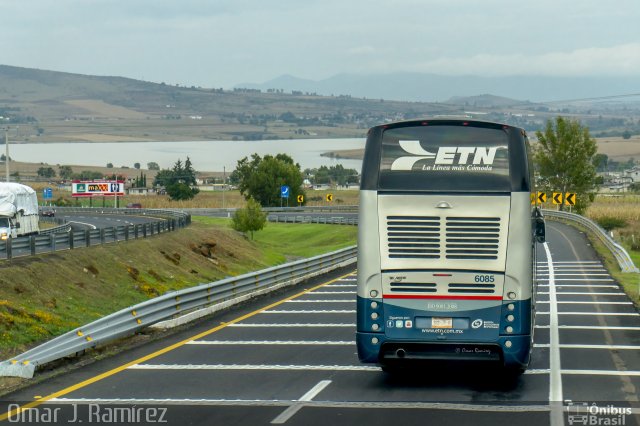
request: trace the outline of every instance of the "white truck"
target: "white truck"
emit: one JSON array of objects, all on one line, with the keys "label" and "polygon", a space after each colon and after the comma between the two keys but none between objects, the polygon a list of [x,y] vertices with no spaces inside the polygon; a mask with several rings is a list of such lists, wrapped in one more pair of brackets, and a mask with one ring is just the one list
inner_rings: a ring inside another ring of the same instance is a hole
[{"label": "white truck", "polygon": [[35,234],[39,233],[39,220],[37,194],[31,187],[16,183],[0,183],[0,239],[3,240],[10,238]]}]

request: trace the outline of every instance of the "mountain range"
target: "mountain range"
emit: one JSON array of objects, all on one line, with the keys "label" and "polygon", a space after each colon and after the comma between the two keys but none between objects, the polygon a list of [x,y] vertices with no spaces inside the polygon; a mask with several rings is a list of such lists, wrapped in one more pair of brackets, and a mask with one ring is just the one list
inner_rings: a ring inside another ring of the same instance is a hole
[{"label": "mountain range", "polygon": [[293,90],[324,95],[348,95],[376,99],[396,100],[420,102],[447,102],[456,97],[463,97],[487,94],[525,101],[540,102],[568,100],[640,93],[640,76],[628,77],[584,77],[522,76],[488,77],[470,75],[462,76],[451,76],[419,73],[397,72],[398,73],[361,75],[355,74],[340,74],[321,80],[302,79],[291,75],[284,75],[262,83],[249,83],[239,84],[235,87],[264,90],[273,89]]}]

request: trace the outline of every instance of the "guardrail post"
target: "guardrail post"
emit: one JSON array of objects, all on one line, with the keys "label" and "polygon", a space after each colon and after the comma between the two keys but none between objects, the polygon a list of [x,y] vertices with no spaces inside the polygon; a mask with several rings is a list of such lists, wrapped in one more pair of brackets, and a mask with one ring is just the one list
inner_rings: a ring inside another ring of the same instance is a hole
[{"label": "guardrail post", "polygon": [[134,226],[134,238],[137,239],[139,238],[139,225],[137,224],[135,225]]},{"label": "guardrail post", "polygon": [[7,258],[9,261],[12,257],[12,238],[8,238],[5,240],[6,248]]},{"label": "guardrail post", "polygon": [[147,238],[147,225],[146,223],[142,225],[142,230],[143,238]]},{"label": "guardrail post", "polygon": [[126,225],[124,229],[124,235],[125,241],[128,241],[129,239],[129,225]]},{"label": "guardrail post", "polygon": [[70,229],[68,233],[67,232],[69,242],[69,246],[70,250],[73,250],[74,248],[74,233],[73,229]]},{"label": "guardrail post", "polygon": [[100,244],[105,244],[105,228],[101,228],[100,231]]},{"label": "guardrail post", "polygon": [[89,247],[91,243],[91,234],[89,229],[85,229],[85,243],[86,247]]},{"label": "guardrail post", "polygon": [[113,238],[114,242],[117,242],[118,240],[118,228],[116,227],[111,228],[113,229]]},{"label": "guardrail post", "polygon": [[34,237],[33,235],[29,237],[29,243],[31,255],[35,255],[36,251],[35,236]]},{"label": "guardrail post", "polygon": [[56,250],[56,235],[54,234],[49,234],[50,241],[49,244],[51,248],[51,252],[55,252]]}]

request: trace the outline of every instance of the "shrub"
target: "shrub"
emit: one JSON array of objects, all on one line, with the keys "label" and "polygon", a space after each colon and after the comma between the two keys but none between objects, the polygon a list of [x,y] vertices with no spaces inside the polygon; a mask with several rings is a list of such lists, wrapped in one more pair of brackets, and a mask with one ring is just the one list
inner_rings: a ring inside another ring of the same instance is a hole
[{"label": "shrub", "polygon": [[617,228],[622,228],[627,226],[627,222],[623,219],[614,217],[606,216],[597,219],[597,223],[604,229],[607,231],[610,231]]}]

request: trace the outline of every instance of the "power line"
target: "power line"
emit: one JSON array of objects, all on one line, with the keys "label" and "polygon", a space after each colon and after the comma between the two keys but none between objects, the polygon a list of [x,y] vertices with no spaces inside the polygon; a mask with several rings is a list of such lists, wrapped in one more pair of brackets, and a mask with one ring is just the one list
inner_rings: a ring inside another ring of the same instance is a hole
[{"label": "power line", "polygon": [[579,102],[590,101],[594,101],[614,99],[622,98],[635,97],[640,97],[640,93],[632,93],[634,94],[629,94],[613,95],[596,97],[586,98],[580,98],[564,100],[547,101],[535,102],[534,103],[542,104],[565,103]]}]

